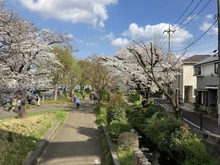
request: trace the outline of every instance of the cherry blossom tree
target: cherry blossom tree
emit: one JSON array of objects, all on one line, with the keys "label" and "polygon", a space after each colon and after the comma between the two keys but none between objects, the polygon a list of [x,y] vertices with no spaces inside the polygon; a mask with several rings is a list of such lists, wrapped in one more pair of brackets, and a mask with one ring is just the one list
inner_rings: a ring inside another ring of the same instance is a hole
[{"label": "cherry blossom tree", "polygon": [[181,64],[180,57],[171,53],[165,53],[157,47],[151,43],[147,44],[143,43],[144,42],[138,43],[137,42],[133,45],[131,45],[125,49],[119,51],[111,58],[104,56],[99,57],[105,60],[104,65],[112,66],[118,69],[125,74],[122,75],[129,77],[137,86],[139,90],[141,90],[145,97],[148,103],[150,93],[160,90],[165,94],[170,101],[174,110],[176,118],[180,119],[182,111],[180,108],[178,98],[173,91],[167,89],[165,84],[169,84],[176,79],[176,76],[180,74]]},{"label": "cherry blossom tree", "polygon": [[65,44],[70,47],[68,43],[71,39],[66,34],[59,32],[54,32],[50,30],[46,29],[39,29],[32,23],[22,19],[14,12],[10,10],[8,10],[3,2],[0,2],[0,70],[1,68],[0,74],[1,78],[5,80],[1,82],[1,86],[8,90],[12,88],[16,92],[17,90],[24,91],[32,86],[37,83],[36,80],[43,80],[44,76],[56,70],[56,65],[61,65],[55,54],[50,51],[51,47],[56,44]]}]

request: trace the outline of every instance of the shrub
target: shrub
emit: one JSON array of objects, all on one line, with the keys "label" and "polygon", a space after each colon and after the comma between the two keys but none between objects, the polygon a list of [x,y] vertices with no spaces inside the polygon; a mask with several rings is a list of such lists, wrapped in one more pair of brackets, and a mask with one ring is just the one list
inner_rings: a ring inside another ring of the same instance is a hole
[{"label": "shrub", "polygon": [[128,101],[132,103],[135,103],[136,101],[140,101],[140,95],[136,93],[134,93],[129,95],[128,96]]},{"label": "shrub", "polygon": [[132,165],[133,151],[133,149],[132,149],[128,151],[121,149],[123,148],[118,147],[117,150],[117,154],[120,160],[121,165]]},{"label": "shrub", "polygon": [[96,123],[99,125],[103,124],[102,123],[106,124],[107,123],[106,119],[107,113],[107,109],[106,111],[105,104],[102,102],[101,102],[97,105],[96,110],[97,114],[96,119]]},{"label": "shrub", "polygon": [[[155,113],[160,112],[157,106],[150,104],[150,105],[144,112],[144,116],[147,118],[151,118]],[[160,115],[157,117],[161,116],[162,113],[157,114]]]},{"label": "shrub", "polygon": [[116,95],[112,97],[110,101],[108,102],[106,107],[107,111],[107,123],[110,124],[112,120],[120,121],[124,121],[126,117],[125,111],[126,105],[126,103],[122,95],[120,94],[116,94]]},{"label": "shrub", "polygon": [[124,132],[120,134],[118,138],[117,143],[118,147],[119,147],[124,150],[128,151],[132,149],[138,148],[139,146],[139,142],[137,137],[134,133],[130,132]]},{"label": "shrub", "polygon": [[184,148],[185,160],[183,164],[186,165],[199,165],[203,164],[212,165],[217,165],[217,162],[212,158],[210,154],[207,153],[205,148],[204,144],[200,142],[201,141],[197,138],[193,138],[190,143],[186,143],[184,144]]},{"label": "shrub", "polygon": [[136,100],[134,104],[137,105],[141,105],[142,103],[142,102],[138,100],[137,102]]},{"label": "shrub", "polygon": [[122,123],[118,121],[113,121],[109,124],[108,128],[109,132],[109,134],[113,140],[118,138],[119,134],[123,133],[124,132],[130,132],[131,128],[132,127],[128,124],[124,122],[125,123]]},{"label": "shrub", "polygon": [[210,113],[211,117],[216,118],[218,118],[218,108],[217,107],[213,107],[212,106],[211,111]]},{"label": "shrub", "polygon": [[[163,113],[159,112],[156,108],[151,106],[146,110],[141,110],[135,113],[137,115],[132,114],[131,120],[133,125],[135,120],[135,125],[139,131],[140,131],[147,137],[151,139],[154,144],[156,144],[160,151],[167,154],[170,158],[176,160],[177,164],[190,165],[197,165],[202,164],[213,165],[217,163],[214,160],[207,152],[202,142],[193,134],[189,130],[188,125],[184,124],[184,122],[179,120],[172,116],[168,116]],[[137,117],[136,115],[140,116],[139,120],[133,119]],[[144,119],[141,115],[147,117],[149,117]]]}]

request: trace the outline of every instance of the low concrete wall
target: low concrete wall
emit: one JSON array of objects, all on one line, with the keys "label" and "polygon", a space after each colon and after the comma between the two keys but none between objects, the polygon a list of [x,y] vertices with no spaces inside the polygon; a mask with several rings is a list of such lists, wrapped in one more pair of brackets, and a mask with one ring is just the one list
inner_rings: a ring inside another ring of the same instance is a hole
[{"label": "low concrete wall", "polygon": [[218,162],[219,165],[220,163],[220,135],[213,134],[211,133],[207,133],[202,131],[192,130],[192,129],[190,130],[198,136],[196,137],[199,137],[201,139],[205,146],[208,153],[209,152]]},{"label": "low concrete wall", "polygon": [[36,164],[37,160],[42,154],[45,149],[49,143],[51,137],[54,132],[60,123],[60,121],[57,121],[53,126],[46,134],[43,139],[39,142],[37,147],[36,150],[33,151],[28,157],[23,164],[24,165],[32,165]]},{"label": "low concrete wall", "polygon": [[107,142],[109,150],[110,151],[113,164],[114,165],[120,165],[120,162],[118,157],[113,143],[108,133],[106,126],[103,124],[102,123],[102,128]]}]

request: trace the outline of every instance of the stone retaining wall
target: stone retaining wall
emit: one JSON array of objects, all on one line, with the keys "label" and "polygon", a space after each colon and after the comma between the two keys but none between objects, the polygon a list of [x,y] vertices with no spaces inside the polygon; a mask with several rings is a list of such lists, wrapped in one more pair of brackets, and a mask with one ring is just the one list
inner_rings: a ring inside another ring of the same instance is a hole
[{"label": "stone retaining wall", "polygon": [[133,152],[133,161],[132,165],[151,165],[151,164],[143,153],[140,149],[134,149]]}]

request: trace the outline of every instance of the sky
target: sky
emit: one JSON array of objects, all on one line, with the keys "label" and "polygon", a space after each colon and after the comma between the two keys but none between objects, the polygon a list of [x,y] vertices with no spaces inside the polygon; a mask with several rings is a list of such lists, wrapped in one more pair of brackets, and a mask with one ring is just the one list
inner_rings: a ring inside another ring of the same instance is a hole
[{"label": "sky", "polygon": [[218,45],[217,38],[218,26],[216,17],[217,11],[217,0],[4,0],[8,8],[18,13],[19,17],[34,23],[36,27],[43,29],[47,29],[64,32],[73,37],[74,41],[70,43],[79,52],[74,52],[74,56],[81,58],[85,58],[97,54],[101,54],[109,56],[113,56],[118,51],[135,42],[151,42],[157,45],[166,52],[171,51],[177,54],[184,54],[188,56],[199,54],[213,54],[213,51],[217,49]]}]

